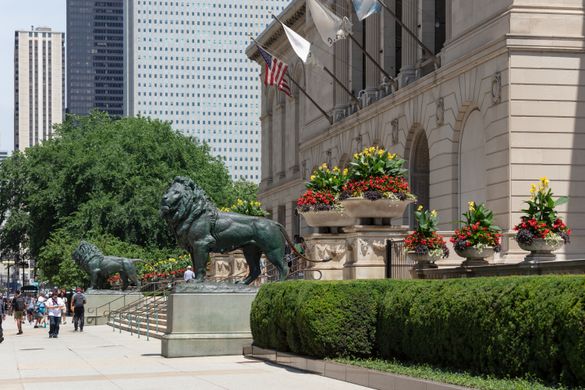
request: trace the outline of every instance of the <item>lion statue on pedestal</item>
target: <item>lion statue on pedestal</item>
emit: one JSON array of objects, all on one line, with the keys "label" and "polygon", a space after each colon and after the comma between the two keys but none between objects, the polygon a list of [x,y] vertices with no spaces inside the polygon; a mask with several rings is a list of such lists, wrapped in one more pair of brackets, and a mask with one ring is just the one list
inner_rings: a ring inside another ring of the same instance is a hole
[{"label": "lion statue on pedestal", "polygon": [[249,285],[261,274],[260,259],[263,252],[278,271],[280,280],[286,279],[289,269],[284,259],[286,241],[294,251],[294,247],[283,226],[276,222],[265,218],[248,216],[236,213],[220,212],[208,198],[204,191],[188,177],[177,177],[162,198],[160,209],[161,216],[165,219],[175,234],[179,246],[186,250],[190,253],[196,276],[196,281],[202,282],[205,276],[207,262],[209,253],[223,253],[232,251],[236,249],[242,249],[249,268],[249,274],[242,282]]},{"label": "lion statue on pedestal", "polygon": [[104,256],[100,250],[94,245],[85,241],[81,241],[79,245],[72,254],[72,258],[79,267],[90,275],[91,284],[91,288],[96,289],[104,289],[108,278],[118,273],[122,282],[122,290],[126,290],[129,286],[131,281],[134,286],[140,287],[140,284],[135,267],[133,263],[142,260],[138,259],[133,259],[111,256]]}]

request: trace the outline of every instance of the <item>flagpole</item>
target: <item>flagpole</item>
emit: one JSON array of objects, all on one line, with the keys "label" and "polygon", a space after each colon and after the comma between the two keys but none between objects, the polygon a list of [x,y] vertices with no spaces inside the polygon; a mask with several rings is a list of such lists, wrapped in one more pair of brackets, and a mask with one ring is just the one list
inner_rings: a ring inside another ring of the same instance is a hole
[{"label": "flagpole", "polygon": [[331,116],[324,111],[324,110],[321,106],[317,104],[313,98],[305,91],[305,89],[300,86],[298,82],[297,82],[292,78],[288,72],[287,71],[287,76],[298,89],[309,99],[322,114],[322,115],[326,117],[331,125],[333,124],[333,120]]},{"label": "flagpole", "polygon": [[[333,124],[333,120],[331,116],[327,114],[325,110],[319,105],[316,102],[306,91],[305,89],[300,86],[298,82],[292,78],[289,72],[287,71],[286,75],[288,76],[289,80],[291,80],[296,87],[308,98],[322,114],[322,115],[326,117],[330,124]],[[256,45],[261,46],[259,42],[257,42],[252,36],[248,36]],[[264,47],[263,49],[267,51]]]},{"label": "flagpole", "polygon": [[395,20],[402,28],[404,30],[417,42],[420,47],[430,55],[433,61],[437,67],[439,64],[438,58],[435,55],[418,37],[418,36],[407,27],[404,24],[398,16],[387,6],[383,0],[376,0],[379,4],[383,6],[386,10]]},{"label": "flagpole", "polygon": [[[323,66],[323,70],[332,77],[337,84],[343,89],[358,106],[359,108],[363,108],[360,102],[348,89],[329,69],[325,66]],[[273,14],[271,14],[272,17],[278,21],[281,25],[282,26],[284,26],[284,24],[278,17]]]},{"label": "flagpole", "polygon": [[366,55],[368,59],[373,62],[373,63],[384,75],[386,77],[396,86],[397,86],[397,82],[395,78],[389,75],[382,67],[366,50],[355,38],[352,33],[348,34],[347,34],[354,44]]}]

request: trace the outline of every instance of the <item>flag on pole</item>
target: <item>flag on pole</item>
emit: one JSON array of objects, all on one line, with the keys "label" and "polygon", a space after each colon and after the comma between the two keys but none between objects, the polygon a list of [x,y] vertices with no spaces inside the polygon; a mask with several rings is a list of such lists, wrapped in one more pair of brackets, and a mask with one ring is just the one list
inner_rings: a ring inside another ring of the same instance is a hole
[{"label": "flag on pole", "polygon": [[293,49],[300,59],[306,64],[310,64],[315,65],[321,68],[323,67],[314,57],[311,51],[311,46],[310,42],[306,40],[294,31],[281,22],[282,26],[289,41]]},{"label": "flag on pole", "polygon": [[368,17],[373,14],[381,11],[381,4],[376,0],[353,0],[354,9],[360,21]]},{"label": "flag on pole", "polygon": [[307,0],[311,15],[315,25],[325,43],[331,47],[336,41],[347,38],[347,36],[351,31],[352,24],[347,17],[341,18],[328,8],[326,7],[317,0]]},{"label": "flag on pole", "polygon": [[287,72],[288,65],[262,48],[259,44],[256,44],[259,52],[266,64],[265,67],[265,76],[263,81],[265,85],[270,86],[276,85],[278,89],[286,94],[286,95],[291,96],[291,91],[285,76]]}]

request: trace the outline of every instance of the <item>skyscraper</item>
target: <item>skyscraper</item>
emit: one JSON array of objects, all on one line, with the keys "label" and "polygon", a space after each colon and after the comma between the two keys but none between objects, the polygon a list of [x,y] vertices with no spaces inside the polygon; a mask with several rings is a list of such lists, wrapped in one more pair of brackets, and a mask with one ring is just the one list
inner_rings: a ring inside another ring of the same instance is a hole
[{"label": "skyscraper", "polygon": [[14,70],[15,105],[14,112],[14,149],[23,150],[51,137],[53,124],[62,122],[64,107],[64,33],[54,32],[49,28],[42,27],[29,31],[15,31]]},{"label": "skyscraper", "polygon": [[132,37],[129,54],[130,90],[129,115],[141,115],[171,121],[174,128],[209,144],[213,153],[223,158],[233,178],[240,178],[258,182],[260,178],[260,85],[258,68],[246,58],[244,51],[249,42],[249,35],[255,36],[271,22],[271,13],[278,14],[287,4],[289,0],[231,0],[211,1],[189,0],[178,1],[158,0],[134,0],[130,12],[130,33]]},{"label": "skyscraper", "polygon": [[115,116],[121,116],[126,114],[125,103],[127,89],[125,87],[125,40],[127,36],[125,30],[128,0],[113,0],[107,1],[85,0],[67,0],[67,109],[69,113],[85,115],[95,108]]}]

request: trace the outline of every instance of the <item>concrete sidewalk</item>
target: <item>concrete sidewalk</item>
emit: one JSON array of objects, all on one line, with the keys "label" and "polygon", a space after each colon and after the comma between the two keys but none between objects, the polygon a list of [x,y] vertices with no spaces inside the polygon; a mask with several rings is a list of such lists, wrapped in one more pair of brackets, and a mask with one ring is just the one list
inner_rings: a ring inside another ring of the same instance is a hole
[{"label": "concrete sidewalk", "polygon": [[0,390],[23,389],[43,389],[54,388],[59,390],[122,389],[268,389],[272,390],[297,389],[364,389],[362,387],[343,382],[236,356],[165,359],[160,356],[160,341],[152,338],[148,342],[143,336],[139,339],[126,333],[113,332],[109,326],[86,327],[83,333],[74,332],[70,317],[62,327],[58,339],[48,339],[48,329],[36,329],[27,324],[23,327],[24,335],[16,335],[16,326],[12,317],[7,317],[3,324],[5,341],[0,346]]}]

